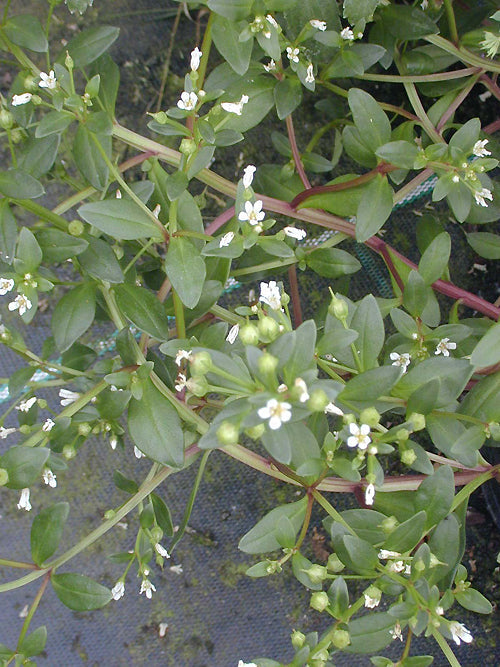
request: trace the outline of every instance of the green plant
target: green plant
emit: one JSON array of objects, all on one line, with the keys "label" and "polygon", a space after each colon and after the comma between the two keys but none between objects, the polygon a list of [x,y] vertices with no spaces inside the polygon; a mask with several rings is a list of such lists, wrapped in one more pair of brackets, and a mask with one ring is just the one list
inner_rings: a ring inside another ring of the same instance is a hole
[{"label": "green plant", "polygon": [[[209,453],[214,449],[304,492],[299,501],[273,508],[238,544],[248,554],[274,554],[249,568],[249,577],[272,576],[287,566],[311,593],[311,609],[333,618],[327,632],[291,635],[296,654],[290,665],[325,666],[339,651],[380,653],[395,638],[407,637],[398,665],[430,665],[432,656],[410,657],[412,635],[425,634],[434,638],[452,666],[459,664],[446,640],[471,642],[471,633],[455,619],[452,604],[489,614],[492,605],[469,584],[462,560],[465,541],[465,513],[471,493],[499,472],[482,457],[482,446],[500,441],[500,342],[499,307],[450,282],[451,236],[437,219],[428,219],[422,234],[418,266],[386,243],[381,233],[396,204],[434,174],[433,201],[446,200],[452,225],[458,226],[478,256],[500,258],[499,236],[475,228],[498,220],[497,186],[488,173],[496,167],[498,120],[483,129],[478,118],[455,119],[472,90],[481,86],[498,99],[499,14],[486,2],[463,33],[452,0],[399,4],[385,0],[322,2],[287,0],[213,0],[183,3],[191,10],[210,9],[202,43],[194,49],[178,105],[152,114],[148,126],[156,141],[120,125],[114,113],[120,71],[106,53],[118,31],[103,25],[82,31],[55,57],[49,48],[51,20],[60,2],[51,0],[45,28],[31,15],[13,15],[7,1],[0,30],[0,47],[19,71],[0,110],[0,125],[11,155],[11,166],[0,173],[0,294],[24,324],[35,326],[39,292],[53,297],[52,333],[39,356],[28,348],[18,327],[1,325],[0,340],[29,364],[12,378],[10,387],[25,388],[1,418],[0,438],[19,438],[0,457],[0,483],[21,493],[18,508],[30,510],[29,487],[41,479],[55,486],[56,474],[69,474],[89,435],[99,433],[114,447],[135,445],[135,453],[151,460],[151,471],[140,484],[115,471],[114,483],[130,497],[85,538],[55,557],[70,504],[57,502],[34,517],[31,533],[32,564],[0,558],[0,565],[28,570],[23,577],[0,585],[1,593],[41,579],[16,648],[0,646],[4,664],[26,664],[45,647],[45,626],[26,634],[48,583],[62,602],[76,611],[96,609],[124,595],[126,577],[136,569],[145,596],[154,594],[152,562],[161,566],[184,532]],[[336,281],[361,269],[358,259],[338,245],[351,238],[383,257],[392,286],[392,299],[367,296],[355,302],[332,288],[323,319],[303,321],[296,268]],[[141,522],[133,550],[114,557],[125,568],[112,591],[84,575],[58,570],[135,510]],[[273,139],[285,163],[247,166],[236,185],[209,169],[214,157],[239,142],[274,109],[287,132]],[[198,459],[199,471],[180,531],[174,534],[168,509],[155,488]],[[228,279],[288,272],[289,295],[277,280],[262,281],[248,303],[231,311],[219,305]],[[326,566],[308,560],[301,551],[315,503],[323,509],[332,551]],[[296,142],[292,113],[314,99],[327,117],[302,153]],[[104,359],[82,341],[99,312],[116,328],[116,350]],[[400,105],[379,102],[360,85],[373,81],[399,84],[407,97]],[[49,179],[63,181],[74,192],[52,209],[38,202]],[[197,183],[202,183],[228,206],[208,224]],[[328,493],[356,493],[362,508],[338,512]],[[320,174],[333,173],[343,152],[356,164],[356,172],[322,183]],[[62,409],[55,410],[35,394],[38,387],[59,385]],[[298,243],[317,226],[336,232],[317,246]],[[119,165],[116,158],[123,143],[138,154]],[[224,60],[206,76],[213,46]],[[91,1],[67,0],[70,10],[84,12]],[[19,424],[16,428],[2,425],[16,407]],[[366,589],[357,596],[349,586],[366,580]],[[378,655],[371,660],[377,667],[395,663]],[[29,226],[18,221],[21,211],[31,215]],[[45,374],[41,382],[31,381],[35,368]],[[259,658],[259,667],[283,664]],[[72,276],[59,267],[71,259]],[[406,474],[390,474],[396,461]],[[65,215],[77,205],[78,219]]]}]

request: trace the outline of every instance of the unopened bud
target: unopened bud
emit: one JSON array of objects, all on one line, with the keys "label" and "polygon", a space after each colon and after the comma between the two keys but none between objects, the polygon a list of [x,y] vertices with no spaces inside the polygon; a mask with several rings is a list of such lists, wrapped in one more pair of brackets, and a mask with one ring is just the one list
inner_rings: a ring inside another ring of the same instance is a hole
[{"label": "unopened bud", "polygon": [[413,413],[408,417],[407,421],[411,422],[412,427],[414,431],[419,431],[425,428],[426,424],[426,420],[424,415],[419,413]]},{"label": "unopened bud", "polygon": [[111,509],[109,510],[108,510],[104,513],[104,517],[106,520],[111,519],[115,516],[115,511]]},{"label": "unopened bud", "polygon": [[152,540],[156,543],[160,542],[163,536],[163,530],[158,526],[154,526],[151,530],[151,536]]},{"label": "unopened bud", "polygon": [[246,324],[240,328],[239,337],[243,345],[251,345],[256,346],[259,341],[259,335],[257,327],[251,324]]},{"label": "unopened bud", "polygon": [[81,221],[77,220],[72,220],[68,225],[68,233],[74,236],[79,236],[83,234],[84,230],[84,225]]},{"label": "unopened bud", "polygon": [[0,468],[0,486],[3,486],[7,484],[9,480],[9,475],[7,470],[3,468]]},{"label": "unopened bud", "polygon": [[168,119],[168,118],[167,114],[163,111],[147,114],[152,117],[154,121],[158,123],[163,125],[167,123]]},{"label": "unopened bud", "polygon": [[491,422],[488,424],[488,428],[490,436],[496,441],[500,441],[500,424],[497,422]]},{"label": "unopened bud", "polygon": [[270,342],[274,340],[279,334],[279,324],[272,317],[266,316],[259,321],[258,326],[258,330],[260,335],[265,342]]},{"label": "unopened bud", "polygon": [[204,375],[213,369],[213,365],[212,360],[210,355],[207,351],[202,351],[195,354],[191,359],[191,373],[194,375]]},{"label": "unopened bud", "polygon": [[301,632],[296,630],[294,630],[291,635],[291,642],[293,646],[295,649],[299,649],[303,647],[305,643],[306,639],[306,635]]},{"label": "unopened bud", "polygon": [[73,458],[76,456],[76,452],[73,446],[69,445],[65,445],[63,448],[62,453],[64,457],[68,460]]},{"label": "unopened bud", "polygon": [[270,374],[274,373],[277,367],[279,361],[276,357],[266,352],[258,359],[258,368],[261,373],[266,374]]},{"label": "unopened bud", "polygon": [[264,424],[259,424],[255,426],[247,428],[244,432],[247,435],[254,440],[257,440],[261,438],[264,433],[266,429]]},{"label": "unopened bud", "polygon": [[335,317],[339,320],[343,322],[347,320],[348,314],[348,306],[345,300],[339,298],[335,296],[332,296],[332,299],[328,309],[329,314]]},{"label": "unopened bud", "polygon": [[361,411],[360,416],[360,422],[367,424],[372,428],[378,425],[381,417],[380,413],[373,407],[369,407]]},{"label": "unopened bud", "polygon": [[321,389],[317,389],[312,392],[308,401],[307,402],[307,406],[311,411],[316,412],[324,412],[325,408],[328,404],[330,402],[328,397],[325,392]]},{"label": "unopened bud", "polygon": [[69,70],[72,70],[74,67],[74,63],[73,59],[70,55],[68,51],[66,51],[65,63],[65,67]]},{"label": "unopened bud", "polygon": [[12,128],[14,123],[14,118],[12,113],[6,109],[2,108],[0,111],[0,128],[5,129],[3,130],[8,130]]},{"label": "unopened bud", "polygon": [[31,432],[31,428],[29,425],[25,424],[23,424],[18,429],[21,434],[26,435],[30,433]]},{"label": "unopened bud", "polygon": [[79,424],[78,429],[78,434],[85,437],[89,435],[90,434],[92,429],[90,425],[90,424],[84,422],[84,423]]},{"label": "unopened bud", "polygon": [[329,598],[326,592],[322,591],[321,592],[317,591],[312,594],[310,602],[310,606],[317,611],[322,612],[328,607],[330,603]]},{"label": "unopened bud", "polygon": [[198,375],[187,380],[186,384],[186,388],[193,394],[198,397],[204,397],[208,391],[209,387],[208,383],[205,377],[201,375]]},{"label": "unopened bud", "polygon": [[336,553],[332,553],[328,558],[327,565],[327,569],[332,572],[337,573],[343,570],[345,566],[339,558]]},{"label": "unopened bud", "polygon": [[411,466],[415,461],[417,457],[413,449],[405,449],[401,454],[401,462],[406,465]]},{"label": "unopened bud", "polygon": [[326,579],[327,575],[327,567],[316,564],[304,571],[308,576],[310,580],[314,583],[320,583]]},{"label": "unopened bud", "polygon": [[390,516],[383,520],[380,525],[381,525],[382,530],[387,533],[391,533],[397,526],[398,522],[395,516]]},{"label": "unopened bud", "polygon": [[239,431],[237,427],[228,421],[223,421],[217,430],[217,437],[219,441],[222,445],[226,445],[237,444],[238,440]]},{"label": "unopened bud", "polygon": [[179,149],[180,152],[185,155],[188,156],[192,155],[196,150],[196,144],[193,140],[188,138],[184,138],[181,142]]},{"label": "unopened bud", "polygon": [[336,648],[343,649],[347,647],[351,642],[349,632],[345,630],[336,629],[332,636],[332,643]]}]

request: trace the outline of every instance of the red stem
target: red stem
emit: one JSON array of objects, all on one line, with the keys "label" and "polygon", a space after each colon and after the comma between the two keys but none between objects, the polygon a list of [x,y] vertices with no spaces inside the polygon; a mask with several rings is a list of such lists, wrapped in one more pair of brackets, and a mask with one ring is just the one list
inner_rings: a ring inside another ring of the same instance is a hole
[{"label": "red stem", "polygon": [[286,124],[288,136],[296,169],[305,188],[310,189],[311,185],[305,172],[296,141],[292,116],[291,114],[286,117]]},{"label": "red stem", "polygon": [[231,219],[235,214],[235,208],[236,207],[232,206],[218,216],[206,227],[205,232],[209,236],[214,234],[221,227]]}]

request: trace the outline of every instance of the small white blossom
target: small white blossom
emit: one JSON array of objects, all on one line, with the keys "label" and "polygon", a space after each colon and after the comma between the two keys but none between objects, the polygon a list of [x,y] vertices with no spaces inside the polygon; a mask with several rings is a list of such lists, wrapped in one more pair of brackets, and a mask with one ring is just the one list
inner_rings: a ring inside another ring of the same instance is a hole
[{"label": "small white blossom", "polygon": [[390,357],[393,366],[400,366],[405,374],[406,370],[407,372],[407,368],[411,361],[410,353],[404,353],[400,354],[396,352],[391,352]]},{"label": "small white blossom", "polygon": [[157,204],[153,210],[152,213],[157,220],[161,211],[161,205],[159,204]]},{"label": "small white blossom", "polygon": [[67,406],[73,403],[80,398],[80,394],[63,388],[59,392],[59,396],[62,400],[60,402],[63,407]]},{"label": "small white blossom", "polygon": [[179,565],[170,566],[169,570],[178,575],[179,575],[183,573],[183,569],[182,564],[177,564]]},{"label": "small white blossom", "polygon": [[300,391],[299,401],[304,404],[310,398],[305,381],[301,378],[296,378],[294,384],[294,386],[298,388]]},{"label": "small white blossom", "polygon": [[219,248],[228,247],[233,240],[234,238],[234,233],[230,231],[222,236],[219,241]]},{"label": "small white blossom", "polygon": [[282,383],[278,386],[277,391],[279,393],[284,393],[289,390],[288,389],[287,385],[283,383]]},{"label": "small white blossom", "polygon": [[0,426],[0,439],[5,439],[9,435],[13,433],[18,429],[14,428],[6,428],[2,426]]},{"label": "small white blossom", "polygon": [[276,70],[276,64],[274,60],[275,59],[271,59],[267,65],[265,63],[263,66],[266,72],[271,72]]},{"label": "small white blossom", "polygon": [[500,36],[493,33],[489,31],[484,31],[484,40],[480,44],[481,49],[485,51],[487,56],[490,58],[494,58],[500,49]]},{"label": "small white blossom", "polygon": [[373,608],[377,607],[380,603],[382,595],[382,591],[372,584],[364,593],[365,602],[364,605],[367,608]]},{"label": "small white blossom", "polygon": [[40,78],[39,87],[43,88],[52,89],[56,89],[57,81],[55,75],[54,70],[50,70],[49,75],[44,72],[40,72]]},{"label": "small white blossom", "polygon": [[158,636],[161,638],[165,637],[167,631],[169,626],[169,624],[165,622],[161,622],[163,623],[159,623]]},{"label": "small white blossom", "polygon": [[265,213],[266,212],[262,211],[263,204],[262,200],[258,200],[253,204],[249,201],[245,201],[245,211],[241,211],[238,216],[239,221],[248,221],[250,225],[254,226],[261,222],[265,217]]},{"label": "small white blossom", "polygon": [[197,47],[191,52],[190,59],[190,66],[192,71],[197,71],[199,67],[202,55],[202,51]]},{"label": "small white blossom", "polygon": [[255,664],[257,663],[246,663],[242,661],[244,660],[239,660],[237,667],[259,667]]},{"label": "small white blossom", "polygon": [[24,315],[27,311],[31,309],[33,303],[23,294],[18,294],[13,302],[9,303],[8,308],[11,312],[12,311],[18,310],[20,316]]},{"label": "small white blossom", "polygon": [[236,103],[223,102],[221,105],[222,108],[229,113],[233,113],[239,116],[242,115],[243,106],[249,101],[249,97],[246,95],[242,95],[240,101]]},{"label": "small white blossom", "polygon": [[488,142],[488,138],[483,140],[478,140],[474,145],[472,150],[473,154],[477,157],[484,157],[492,154],[491,153],[491,152],[486,149],[485,146]]},{"label": "small white blossom", "polygon": [[183,110],[190,111],[194,109],[198,101],[198,96],[195,94],[197,93],[184,91],[181,94],[181,99],[177,103],[178,108]]},{"label": "small white blossom", "polygon": [[375,496],[375,489],[374,485],[371,483],[366,487],[365,492],[365,503],[368,507],[369,506],[373,505]]},{"label": "small white blossom", "polygon": [[454,174],[452,177],[452,182],[457,183],[459,183],[460,182],[460,178],[459,174]]},{"label": "small white blossom", "polygon": [[261,282],[260,285],[260,295],[259,300],[270,307],[274,310],[281,310],[281,296],[279,287],[275,281],[270,281],[269,283]]},{"label": "small white blossom", "polygon": [[162,557],[168,559],[170,558],[170,554],[168,552],[160,543],[156,543],[155,545],[155,549],[158,554]]},{"label": "small white blossom", "polygon": [[120,189],[117,189],[115,192],[115,198],[118,199],[122,199],[122,194]]},{"label": "small white blossom", "polygon": [[142,580],[140,590],[140,594],[145,593],[146,597],[149,599],[153,598],[152,597],[152,593],[157,591],[155,587],[149,579],[147,579],[146,571],[145,570],[145,575],[143,579]]},{"label": "small white blossom", "polygon": [[179,367],[184,359],[189,360],[192,356],[192,351],[188,351],[181,349],[180,348],[177,352],[175,359],[175,362]]},{"label": "small white blossom", "polygon": [[286,236],[300,241],[304,239],[307,235],[306,231],[295,227],[288,226],[283,229],[283,230]]},{"label": "small white blossom", "polygon": [[315,79],[313,71],[313,64],[311,63],[310,62],[307,68],[305,80],[306,83],[314,83]]},{"label": "small white blossom", "polygon": [[235,324],[229,331],[225,341],[229,342],[232,345],[235,341],[238,335],[239,331],[239,324]]},{"label": "small white blossom", "polygon": [[422,2],[420,4],[421,9],[424,11],[428,8],[428,0],[422,0]]},{"label": "small white blossom", "polygon": [[243,173],[242,182],[245,189],[249,189],[252,184],[256,167],[253,165],[249,165],[247,166],[246,166]]},{"label": "small white blossom", "polygon": [[474,191],[474,197],[477,204],[484,207],[488,206],[486,199],[493,201],[493,196],[490,190],[486,188],[483,188],[479,191]]},{"label": "small white blossom", "polygon": [[117,436],[113,435],[110,438],[109,443],[112,450],[115,450],[117,446],[118,442]]},{"label": "small white blossom", "polygon": [[446,357],[450,356],[449,350],[455,350],[457,346],[455,342],[451,342],[449,338],[443,338],[438,344],[435,351],[435,355],[439,355],[441,354]]},{"label": "small white blossom", "polygon": [[55,423],[52,419],[48,418],[44,423],[42,426],[42,431],[45,432],[50,432],[54,426],[56,424]]},{"label": "small white blossom", "polygon": [[271,25],[277,30],[279,31],[280,30],[280,26],[279,25],[272,15],[268,14],[266,17],[267,22]]},{"label": "small white blossom", "polygon": [[18,95],[13,95],[11,104],[13,105],[11,106],[18,106],[26,104],[30,102],[32,98],[32,94],[28,92]]},{"label": "small white blossom", "polygon": [[300,49],[298,48],[294,48],[289,46],[286,48],[287,56],[290,62],[297,63],[299,62],[299,57]]},{"label": "small white blossom", "polygon": [[27,618],[29,610],[29,606],[26,604],[22,609],[18,616],[20,617],[18,618]]},{"label": "small white blossom", "polygon": [[365,450],[371,442],[371,438],[369,437],[370,429],[369,425],[365,424],[358,425],[354,423],[349,423],[349,431],[351,434],[347,439],[347,444],[349,448],[357,447],[361,450]]},{"label": "small white blossom", "polygon": [[186,383],[187,379],[185,374],[181,372],[179,372],[177,376],[175,385],[174,387],[177,392],[181,392],[186,386]]},{"label": "small white blossom", "polygon": [[117,601],[118,600],[122,597],[124,596],[125,588],[124,582],[119,580],[111,590],[111,593],[113,600]]},{"label": "small white blossom", "polygon": [[393,639],[394,640],[398,639],[403,642],[403,637],[401,627],[399,623],[400,622],[397,622],[393,629],[390,630],[390,633]]},{"label": "small white blossom", "polygon": [[314,28],[321,31],[325,31],[327,27],[327,25],[325,21],[314,19],[313,19],[309,21],[310,25]]},{"label": "small white blossom", "polygon": [[21,495],[17,507],[19,509],[23,509],[26,511],[30,511],[32,507],[30,501],[30,488],[22,488]]},{"label": "small white blossom", "polygon": [[401,556],[402,555],[398,552],[392,551],[391,550],[381,549],[378,554],[378,558],[382,560],[385,560],[391,558],[397,558]]},{"label": "small white blossom", "polygon": [[404,572],[406,567],[404,561],[400,560],[396,561],[394,561],[389,564],[389,571],[396,573]]},{"label": "small white blossom", "polygon": [[355,39],[354,34],[351,28],[350,27],[346,27],[341,31],[340,36],[343,39],[347,41],[352,41]]},{"label": "small white blossom", "polygon": [[145,457],[145,455],[136,447],[138,446],[134,446],[134,454],[137,459],[139,459]]},{"label": "small white blossom", "polygon": [[36,397],[32,397],[22,402],[15,408],[20,411],[27,413],[35,403],[36,403],[37,399]]},{"label": "small white blossom", "polygon": [[269,428],[272,430],[276,430],[280,428],[282,423],[288,422],[291,418],[292,415],[291,410],[291,405],[287,402],[282,402],[273,398],[268,400],[265,407],[260,408],[258,411],[258,416],[262,419],[269,419]]},{"label": "small white blossom", "polygon": [[339,416],[343,416],[343,411],[339,408],[331,401],[325,406],[324,413],[327,414],[334,414]]},{"label": "small white blossom", "polygon": [[473,641],[473,637],[469,630],[462,624],[456,621],[452,621],[449,626],[453,641],[458,645],[462,642],[466,643],[470,643]]},{"label": "small white blossom", "polygon": [[52,488],[56,488],[57,486],[57,479],[55,474],[49,468],[45,468],[42,475],[44,483]]},{"label": "small white blossom", "polygon": [[0,278],[0,296],[2,296],[6,294],[11,291],[14,288],[15,284],[14,279]]},{"label": "small white blossom", "polygon": [[442,606],[437,606],[435,609],[436,614],[440,616],[443,616],[444,614],[444,610]]}]

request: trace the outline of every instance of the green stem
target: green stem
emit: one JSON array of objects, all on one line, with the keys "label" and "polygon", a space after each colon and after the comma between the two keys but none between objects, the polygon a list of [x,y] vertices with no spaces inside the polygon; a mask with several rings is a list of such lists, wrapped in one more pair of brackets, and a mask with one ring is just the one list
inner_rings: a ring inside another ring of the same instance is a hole
[{"label": "green stem", "polygon": [[53,224],[58,229],[67,232],[68,226],[68,222],[62,217],[56,213],[33,201],[34,200],[18,199],[12,199],[11,201],[15,204],[33,213],[42,219]]},{"label": "green stem", "polygon": [[414,84],[412,83],[404,83],[404,86],[409,99],[416,114],[419,117],[422,127],[428,135],[430,139],[436,143],[443,143],[444,141],[443,137],[439,134],[428,116],[421,102]]},{"label": "green stem", "polygon": [[310,523],[313,505],[314,505],[314,498],[312,494],[308,492],[307,501],[307,505],[304,520],[302,525],[301,530],[295,545],[295,549],[299,550],[305,538]]},{"label": "green stem", "polygon": [[17,645],[17,652],[22,652],[22,644],[29,628],[30,624],[39,604],[48,583],[50,579],[50,572],[47,572],[34,600],[29,610],[25,620],[22,627],[19,637]]},{"label": "green stem", "polygon": [[108,287],[101,285],[100,288],[105,300],[108,307],[111,318],[118,330],[120,330],[126,327],[127,323],[120,312],[116,304],[114,296]]},{"label": "green stem", "polygon": [[214,14],[211,12],[206,26],[201,48],[202,56],[198,70],[198,79],[197,83],[199,88],[202,88],[206,72],[212,41],[212,26],[214,18]]},{"label": "green stem", "polygon": [[[475,64],[471,67],[463,69],[426,75],[395,75],[373,74],[364,74],[355,76],[358,79],[383,82],[388,83],[422,83],[452,80],[469,76],[477,73],[477,66],[484,68],[484,61],[481,65]],[[432,41],[430,37],[426,37],[427,41]],[[450,43],[443,39],[444,42]],[[449,49],[444,49],[449,52]]]},{"label": "green stem", "polygon": [[314,498],[332,518],[346,528],[352,535],[356,535],[355,531],[352,528],[343,518],[335,508],[331,504],[318,490],[315,489],[311,492]]},{"label": "green stem", "polygon": [[176,323],[177,337],[181,339],[186,339],[186,328],[185,319],[184,306],[176,290],[172,289],[172,293],[175,319]]},{"label": "green stem", "polygon": [[444,0],[444,2],[447,18],[450,34],[453,42],[458,46],[459,40],[455,16],[452,4],[452,0]]},{"label": "green stem", "polygon": [[[483,71],[488,71],[500,73],[500,64],[492,60],[477,55],[468,50],[463,47],[457,47],[448,40],[438,35],[427,35],[424,39],[430,43],[451,54],[459,58],[462,62],[471,66],[469,69],[469,73],[474,73],[470,70],[480,68]],[[459,72],[467,72],[467,70],[459,70]]]},{"label": "green stem", "polygon": [[12,140],[11,131],[7,129],[7,134],[10,153],[11,153],[12,161],[14,168],[18,167],[17,166],[17,158],[14,144]]},{"label": "green stem", "polygon": [[6,5],[4,9],[2,21],[2,25],[4,25],[7,19],[8,14],[11,2],[11,0],[7,0]]},{"label": "green stem", "polygon": [[450,511],[454,511],[460,506],[463,501],[467,500],[472,493],[483,484],[493,478],[498,471],[500,466],[496,466],[477,476],[477,477],[465,485],[456,495],[453,501],[452,506]]},{"label": "green stem", "polygon": [[218,305],[215,305],[210,308],[210,312],[216,317],[229,323],[230,324],[242,324],[246,321],[244,317],[238,315]]},{"label": "green stem", "polygon": [[461,666],[455,655],[450,647],[440,632],[429,623],[429,628],[431,633],[437,642],[443,652],[449,663],[453,667],[461,667]]},{"label": "green stem", "polygon": [[[380,107],[385,110],[392,112],[407,118],[416,122],[419,122],[418,117],[402,108],[391,104],[379,102]],[[317,82],[333,92],[345,98],[348,98],[348,91],[336,85],[326,81],[317,80]],[[344,121],[342,119],[336,119],[327,125],[334,126]],[[308,145],[305,151],[311,150]]]},{"label": "green stem", "polygon": [[0,566],[4,566],[13,568],[34,570],[38,567],[32,563],[19,562],[12,560],[0,558]]}]

